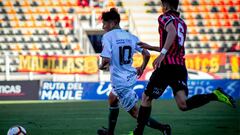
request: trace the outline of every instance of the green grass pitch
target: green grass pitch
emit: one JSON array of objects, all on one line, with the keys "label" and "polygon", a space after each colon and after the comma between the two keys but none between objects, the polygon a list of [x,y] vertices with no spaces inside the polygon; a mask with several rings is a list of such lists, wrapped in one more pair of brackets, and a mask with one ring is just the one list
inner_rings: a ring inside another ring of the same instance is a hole
[{"label": "green grass pitch", "polygon": [[[54,102],[48,101],[16,101],[12,102],[6,101],[0,101],[0,135],[6,135],[8,129],[14,125],[20,125],[26,128],[28,135],[96,135],[96,130],[102,126],[107,126],[108,108],[107,101],[67,101],[63,102],[55,101]],[[239,100],[237,104],[238,108],[234,109],[224,104],[216,102],[213,102],[203,107],[186,112],[181,112],[177,107],[174,100],[158,100],[153,102],[152,117],[165,123],[169,123],[172,127],[172,134],[175,135],[240,135],[240,108],[239,110],[240,102]],[[134,119],[130,117],[130,115],[121,109],[116,129],[116,135],[127,135],[128,132],[134,128],[136,124]],[[146,127],[144,135],[155,135],[160,134],[158,131]]]}]

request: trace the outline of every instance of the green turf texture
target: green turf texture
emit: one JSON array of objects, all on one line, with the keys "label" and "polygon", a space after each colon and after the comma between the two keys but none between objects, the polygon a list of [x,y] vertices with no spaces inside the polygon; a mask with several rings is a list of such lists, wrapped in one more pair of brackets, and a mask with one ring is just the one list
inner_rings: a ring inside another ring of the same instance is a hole
[{"label": "green turf texture", "polygon": [[[6,135],[8,128],[14,125],[20,125],[26,128],[28,135],[96,135],[96,130],[102,126],[107,126],[108,108],[107,101],[89,101],[85,102],[81,101],[51,102],[48,101],[24,102],[17,101],[11,102],[0,101],[0,135]],[[152,116],[156,119],[165,123],[169,123],[172,127],[172,134],[175,135],[240,135],[240,101],[237,102],[238,109],[234,109],[222,103],[216,102],[212,102],[203,107],[186,112],[181,112],[177,107],[174,100],[158,100],[153,102]],[[136,124],[134,119],[130,117],[130,115],[121,109],[120,112],[116,129],[116,135],[127,135],[128,132],[134,128]],[[151,129],[147,127],[143,135],[162,135],[158,131]]]}]

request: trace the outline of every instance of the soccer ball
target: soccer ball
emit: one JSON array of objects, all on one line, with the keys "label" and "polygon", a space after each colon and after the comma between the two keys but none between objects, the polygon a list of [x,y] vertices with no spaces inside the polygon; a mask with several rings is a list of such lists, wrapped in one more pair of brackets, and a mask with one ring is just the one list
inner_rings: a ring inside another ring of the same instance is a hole
[{"label": "soccer ball", "polygon": [[8,130],[8,131],[7,135],[26,135],[26,130],[21,126],[17,125],[12,127]]}]

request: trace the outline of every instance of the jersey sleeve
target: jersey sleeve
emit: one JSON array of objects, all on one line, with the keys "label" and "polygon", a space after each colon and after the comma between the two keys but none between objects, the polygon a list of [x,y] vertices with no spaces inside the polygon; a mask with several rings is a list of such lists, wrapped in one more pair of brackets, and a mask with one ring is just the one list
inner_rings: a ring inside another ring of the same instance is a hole
[{"label": "jersey sleeve", "polygon": [[102,51],[100,55],[102,57],[112,58],[111,57],[112,51],[110,39],[105,36],[103,36],[102,41],[103,50]]},{"label": "jersey sleeve", "polygon": [[162,15],[161,16],[160,15],[158,19],[159,25],[159,26],[165,29],[166,29],[166,26],[172,21],[173,21],[174,18],[170,16]]}]

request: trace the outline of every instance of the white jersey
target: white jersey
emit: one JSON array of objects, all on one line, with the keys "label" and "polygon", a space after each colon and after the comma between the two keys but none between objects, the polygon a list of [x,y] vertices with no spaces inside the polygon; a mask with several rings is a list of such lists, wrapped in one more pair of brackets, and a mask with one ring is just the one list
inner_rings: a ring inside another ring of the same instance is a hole
[{"label": "white jersey", "polygon": [[132,66],[133,58],[133,54],[137,51],[141,53],[143,49],[139,47],[136,43],[140,41],[137,37],[126,31],[121,29],[114,29],[104,34],[102,39],[103,51],[102,49],[101,57],[111,58],[110,59],[110,67],[111,81],[113,88],[118,89],[118,88],[129,87],[136,83],[137,77],[137,73],[136,69]]}]

